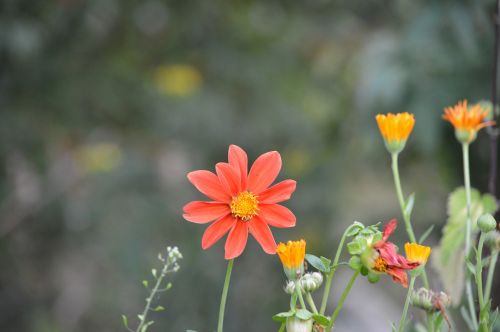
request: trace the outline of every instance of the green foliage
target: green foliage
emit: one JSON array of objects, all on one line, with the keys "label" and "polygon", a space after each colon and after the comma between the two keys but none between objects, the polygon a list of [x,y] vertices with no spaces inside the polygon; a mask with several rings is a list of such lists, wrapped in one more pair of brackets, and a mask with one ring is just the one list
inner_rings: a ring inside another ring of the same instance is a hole
[{"label": "green foliage", "polygon": [[[447,211],[448,217],[439,246],[434,251],[434,256],[433,265],[438,272],[447,293],[451,295],[454,304],[459,304],[463,290],[465,274],[464,267],[467,264],[464,258],[463,248],[465,239],[467,217],[465,189],[463,187],[459,187],[450,194],[447,203]],[[484,213],[493,213],[497,210],[497,205],[494,197],[488,194],[481,195],[477,189],[471,189],[471,198],[472,232],[474,238],[478,231],[476,224],[477,219]],[[474,271],[474,268],[468,267],[468,269]]]},{"label": "green foliage", "polygon": [[321,258],[311,254],[307,254],[306,253],[305,258],[310,265],[311,265],[319,271],[326,273],[329,273],[331,269],[330,265],[331,261],[328,258],[322,257]]}]

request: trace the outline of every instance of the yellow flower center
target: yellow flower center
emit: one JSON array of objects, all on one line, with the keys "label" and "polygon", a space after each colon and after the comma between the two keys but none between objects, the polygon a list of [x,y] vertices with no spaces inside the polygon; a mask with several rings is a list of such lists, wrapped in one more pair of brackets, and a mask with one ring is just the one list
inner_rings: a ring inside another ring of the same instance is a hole
[{"label": "yellow flower center", "polygon": [[257,215],[258,211],[258,203],[257,196],[250,192],[245,191],[240,193],[236,196],[232,198],[232,200],[230,204],[231,212],[234,216],[246,221],[250,220],[253,216]]},{"label": "yellow flower center", "polygon": [[380,256],[375,260],[374,264],[373,269],[374,270],[378,272],[385,272],[387,269],[388,265],[386,261]]}]

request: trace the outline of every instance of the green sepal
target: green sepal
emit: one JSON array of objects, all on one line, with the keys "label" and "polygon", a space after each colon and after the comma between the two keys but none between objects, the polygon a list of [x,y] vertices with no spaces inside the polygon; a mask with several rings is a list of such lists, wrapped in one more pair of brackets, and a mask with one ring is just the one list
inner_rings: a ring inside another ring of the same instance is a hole
[{"label": "green sepal", "polygon": [[286,312],[282,312],[277,314],[272,317],[272,319],[278,322],[285,323],[287,318],[295,315],[295,311],[290,311]]},{"label": "green sepal", "polygon": [[323,326],[329,326],[330,324],[330,319],[327,317],[323,315],[318,314],[314,314],[312,317],[315,322]]},{"label": "green sepal", "polygon": [[295,318],[296,317],[302,320],[308,320],[312,318],[313,316],[313,314],[309,311],[306,309],[298,309],[295,314]]}]

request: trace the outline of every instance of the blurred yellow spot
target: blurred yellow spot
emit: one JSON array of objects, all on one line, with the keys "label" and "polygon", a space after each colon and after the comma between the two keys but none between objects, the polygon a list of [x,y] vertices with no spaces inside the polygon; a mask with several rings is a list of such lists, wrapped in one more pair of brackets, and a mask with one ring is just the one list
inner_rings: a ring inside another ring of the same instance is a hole
[{"label": "blurred yellow spot", "polygon": [[191,95],[199,89],[203,78],[199,70],[193,66],[182,64],[175,64],[177,65],[160,66],[155,71],[155,81],[159,90],[165,94],[169,95],[182,97]]},{"label": "blurred yellow spot", "polygon": [[86,172],[91,173],[105,172],[110,171],[115,168],[121,163],[122,157],[122,151],[115,143],[99,143],[97,144],[87,145],[80,148],[77,155],[80,165]]},{"label": "blurred yellow spot", "polygon": [[310,153],[304,149],[300,148],[296,148],[291,150],[285,151],[285,156],[288,172],[293,176],[301,176],[305,174],[312,165]]}]

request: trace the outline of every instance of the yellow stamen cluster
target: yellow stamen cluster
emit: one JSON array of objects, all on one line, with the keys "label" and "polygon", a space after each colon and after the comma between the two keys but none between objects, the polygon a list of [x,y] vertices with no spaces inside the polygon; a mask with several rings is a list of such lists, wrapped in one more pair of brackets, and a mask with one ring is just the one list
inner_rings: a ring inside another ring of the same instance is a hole
[{"label": "yellow stamen cluster", "polygon": [[302,268],[304,260],[306,244],[305,240],[302,239],[298,241],[289,241],[285,244],[286,243],[280,243],[277,247],[276,251],[285,269],[297,270]]},{"label": "yellow stamen cluster", "polygon": [[[489,110],[483,107],[479,103],[469,108],[468,105],[467,100],[464,100],[451,107],[446,107],[444,111],[443,118],[451,123],[454,127],[457,133],[457,137],[465,136],[461,140],[469,143],[474,140],[478,131],[483,128],[494,124],[494,121],[484,121],[488,116]],[[463,131],[465,134],[461,135]]]},{"label": "yellow stamen cluster", "polygon": [[429,247],[417,244],[418,243],[406,243],[405,246],[406,258],[407,256],[408,261],[412,262],[416,262],[422,264],[422,265],[426,263],[431,253],[432,249]]},{"label": "yellow stamen cluster", "polygon": [[377,257],[372,268],[374,270],[378,272],[384,272],[387,270],[388,266],[387,262],[380,256],[378,257]]},{"label": "yellow stamen cluster", "polygon": [[250,192],[244,191],[245,192],[240,192],[237,196],[233,197],[230,206],[231,212],[233,216],[241,219],[245,221],[249,221],[253,217],[258,214],[258,203],[257,196]]},{"label": "yellow stamen cluster", "polygon": [[379,114],[375,117],[380,131],[383,137],[387,141],[406,141],[408,137],[412,131],[415,123],[414,115],[406,112],[394,114],[390,113],[385,115]]}]

